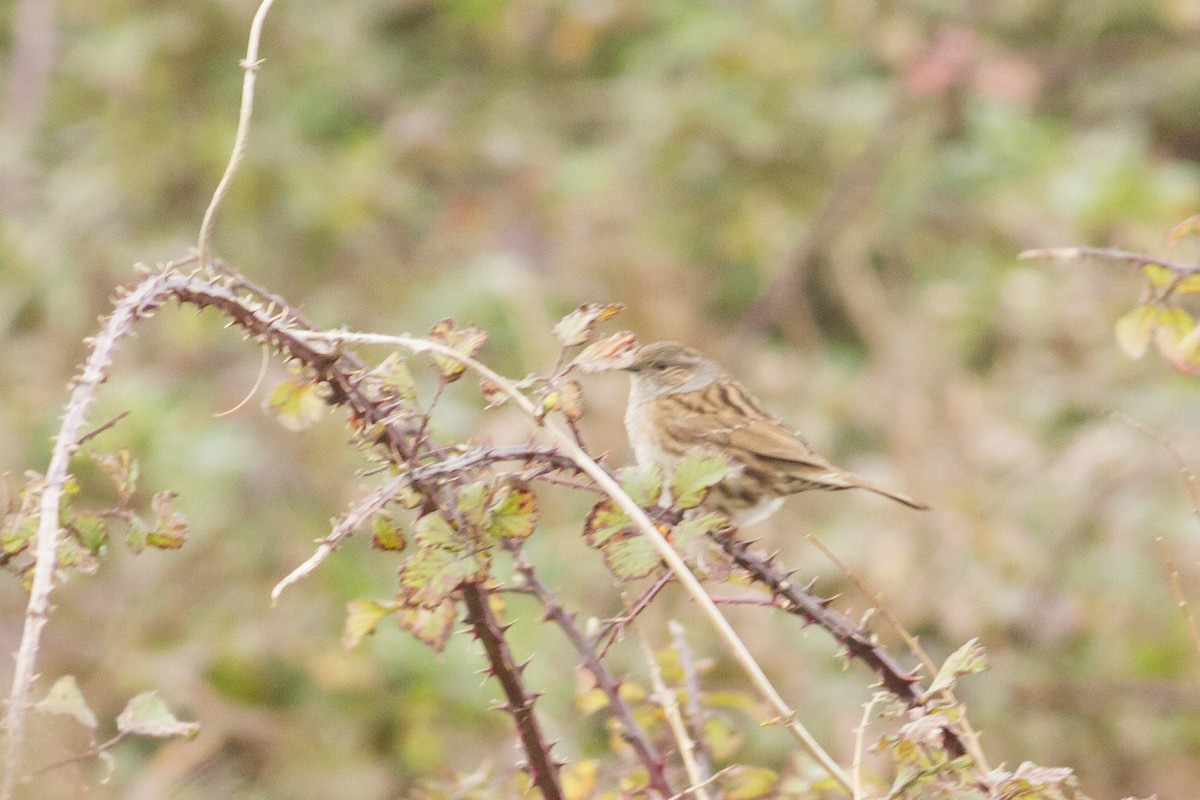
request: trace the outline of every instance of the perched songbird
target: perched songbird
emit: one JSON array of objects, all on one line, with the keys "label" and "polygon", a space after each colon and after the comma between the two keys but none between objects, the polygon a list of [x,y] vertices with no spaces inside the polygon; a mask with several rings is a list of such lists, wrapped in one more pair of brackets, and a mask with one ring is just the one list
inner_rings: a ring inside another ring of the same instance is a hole
[{"label": "perched songbird", "polygon": [[713,486],[707,503],[727,514],[735,525],[744,526],[766,518],[781,506],[785,496],[808,490],[865,489],[923,511],[929,507],[904,495],[885,489],[849,472],[838,469],[816,453],[804,439],[763,407],[759,400],[714,362],[696,350],[674,342],[661,342],[640,346],[626,370],[631,373],[631,389],[624,424],[639,463],[655,462],[669,471],[693,449],[706,447],[723,454],[733,465],[741,467],[740,473]]}]

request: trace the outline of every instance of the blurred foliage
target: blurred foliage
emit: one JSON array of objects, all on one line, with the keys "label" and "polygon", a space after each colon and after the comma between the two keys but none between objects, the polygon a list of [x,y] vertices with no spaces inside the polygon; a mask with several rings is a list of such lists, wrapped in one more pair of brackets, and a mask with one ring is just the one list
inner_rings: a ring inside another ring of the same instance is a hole
[{"label": "blurred foliage", "polygon": [[[278,3],[266,23],[256,119],[246,160],[216,222],[215,251],[325,324],[389,331],[420,330],[449,315],[490,331],[480,357],[510,376],[550,368],[553,321],[583,301],[623,301],[641,339],[676,338],[710,350],[839,463],[911,490],[937,507],[927,516],[844,495],[793,500],[760,534],[853,612],[869,606],[795,532],[817,531],[941,659],[974,635],[988,646],[992,670],[961,689],[993,761],[1072,765],[1089,796],[1200,796],[1197,664],[1152,539],[1164,536],[1187,596],[1200,603],[1200,544],[1182,483],[1161,445],[1109,416],[1117,409],[1159,431],[1190,464],[1200,464],[1195,379],[1152,359],[1130,362],[1112,340],[1113,323],[1137,302],[1144,280],[1128,265],[1017,263],[1024,248],[1087,244],[1166,253],[1163,232],[1200,207],[1200,13],[1190,0],[655,2],[624,0],[373,0],[336,6],[305,0]],[[40,674],[76,675],[106,739],[128,698],[154,688],[181,718],[203,722],[196,741],[122,745],[111,785],[71,766],[40,777],[35,796],[188,797],[471,797],[470,775],[513,787],[510,719],[485,709],[495,685],[478,686],[478,652],[453,637],[440,657],[402,631],[383,630],[353,653],[339,645],[346,602],[392,591],[400,558],[355,539],[272,610],[268,594],[358,491],[344,428],[331,416],[294,436],[251,407],[216,420],[254,385],[260,354],[223,330],[216,314],[166,310],[125,346],[91,420],[131,414],[91,443],[98,454],[128,449],[141,464],[132,506],[172,489],[190,532],[180,551],[111,552],[57,594]],[[0,48],[6,92],[0,131],[0,467],[17,487],[25,470],[43,470],[67,382],[116,284],[132,281],[131,264],[175,257],[190,247],[232,141],[251,3],[214,0],[59,4],[43,39],[24,1],[0,7]],[[861,672],[843,672],[829,641],[763,609],[730,608],[731,618],[822,742],[847,764],[866,688]],[[527,550],[570,604],[607,616],[622,608],[602,562],[580,539],[587,500],[546,490]],[[512,598],[513,648],[534,658],[528,676],[572,760],[603,752],[603,733],[579,728],[570,685],[575,659],[524,598]],[[480,420],[474,387],[449,386],[434,423],[448,435],[521,441],[529,428],[509,409]],[[622,461],[623,382],[604,376],[583,379],[584,436]],[[86,748],[72,719],[38,719],[32,751],[47,764]],[[671,588],[645,618],[649,633],[667,615],[686,622],[699,652],[716,650]],[[2,650],[15,650],[24,595],[16,581],[0,589]],[[785,767],[788,742],[752,729],[741,746],[753,762]],[[98,480],[74,501],[91,509],[114,501]],[[714,689],[740,683],[723,661],[707,676]],[[50,66],[44,84],[26,79],[42,55]],[[1174,259],[1194,258],[1194,241],[1172,246]],[[612,653],[636,669],[635,648]],[[451,769],[461,786],[436,788]]]}]

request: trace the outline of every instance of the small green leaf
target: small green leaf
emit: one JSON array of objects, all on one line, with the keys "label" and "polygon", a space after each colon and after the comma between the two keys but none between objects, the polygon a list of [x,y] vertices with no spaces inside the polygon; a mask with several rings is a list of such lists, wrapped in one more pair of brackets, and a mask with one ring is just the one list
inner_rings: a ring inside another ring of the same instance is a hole
[{"label": "small green leaf", "polygon": [[376,549],[388,551],[403,551],[407,544],[405,536],[393,523],[389,518],[381,514],[376,516],[372,523],[372,546]]},{"label": "small green leaf", "polygon": [[155,520],[154,528],[145,535],[146,546],[162,549],[179,549],[186,541],[187,523],[183,514],[173,510],[172,503],[177,494],[171,491],[164,491],[155,494],[152,500],[152,509]]},{"label": "small green leaf", "polygon": [[551,331],[564,347],[579,345],[585,343],[590,338],[595,325],[612,317],[625,308],[624,304],[608,304],[588,303],[582,305],[559,321]]},{"label": "small green leaf", "polygon": [[393,603],[382,603],[365,598],[349,601],[346,606],[346,615],[342,639],[343,647],[347,650],[353,650],[360,644],[363,639],[375,632],[380,621],[399,607]]},{"label": "small green leaf", "polygon": [[961,676],[978,673],[987,669],[986,650],[979,642],[978,638],[972,638],[952,654],[943,664],[925,695],[931,696],[951,687]]},{"label": "small green leaf", "polygon": [[127,449],[122,449],[114,454],[93,454],[93,459],[109,479],[113,485],[121,504],[126,503],[136,490],[139,473],[139,465]]},{"label": "small green leaf", "polygon": [[456,614],[456,606],[452,600],[447,599],[434,609],[418,607],[408,608],[401,608],[396,612],[397,622],[400,628],[408,631],[415,637],[429,646],[436,652],[442,652],[453,630]]},{"label": "small green leaf", "polygon": [[[725,761],[731,758],[741,745],[742,737],[727,720],[714,716],[705,716],[701,726],[702,737],[713,757],[718,760]],[[756,713],[759,707],[757,703],[750,701],[751,713]]]},{"label": "small green leaf", "polygon": [[1156,317],[1154,333],[1155,343],[1161,354],[1167,358],[1171,358],[1180,343],[1195,327],[1195,321],[1184,309],[1159,307]]},{"label": "small green leaf", "polygon": [[653,463],[648,463],[622,468],[617,471],[617,478],[622,488],[638,506],[645,508],[653,507],[658,504],[662,495],[663,480],[662,471],[658,465]]},{"label": "small green leaf", "polygon": [[422,516],[415,525],[415,534],[418,550],[407,558],[400,570],[401,597],[406,605],[417,605],[432,609],[442,604],[452,592],[465,582],[482,580],[488,573],[490,566],[490,552],[466,535],[454,530],[448,522],[435,512]]},{"label": "small green leaf", "polygon": [[732,559],[717,542],[710,536],[724,529],[729,525],[727,518],[721,513],[691,509],[671,531],[671,541],[674,547],[699,577],[722,580],[728,577],[732,570]]},{"label": "small green leaf", "polygon": [[491,487],[483,481],[479,481],[459,487],[456,498],[456,507],[461,518],[464,523],[478,530],[486,529],[492,520],[488,504],[491,493]]},{"label": "small green leaf", "polygon": [[138,695],[130,700],[117,719],[117,729],[122,732],[161,738],[174,737],[193,738],[199,733],[200,725],[194,722],[182,722],[177,719],[158,696],[156,691],[151,690]]},{"label": "small green leaf", "polygon": [[635,533],[632,522],[626,514],[615,506],[611,499],[606,498],[595,505],[585,520],[584,535],[585,541],[592,547],[601,548],[614,536],[623,532]]},{"label": "small green leaf", "polygon": [[619,369],[629,365],[637,348],[636,335],[628,331],[620,331],[610,336],[590,345],[578,354],[569,365],[567,369],[576,369],[585,373],[597,373]]},{"label": "small green leaf", "polygon": [[301,431],[310,427],[322,418],[326,407],[318,384],[297,377],[283,380],[275,386],[267,400],[267,409],[273,414],[284,428],[293,431]]},{"label": "small green leaf", "polygon": [[108,534],[107,526],[102,518],[94,515],[81,513],[77,515],[71,520],[70,527],[80,544],[91,553],[97,554],[107,542]]},{"label": "small green leaf", "polygon": [[610,538],[601,549],[602,557],[613,574],[622,580],[632,580],[645,577],[656,571],[661,565],[661,557],[652,543],[642,533],[629,531]]},{"label": "small green leaf", "polygon": [[538,517],[536,497],[526,484],[514,481],[501,484],[492,494],[489,508],[491,521],[485,530],[492,536],[501,539],[523,539],[531,535],[536,526]]},{"label": "small green leaf", "polygon": [[674,499],[674,506],[679,509],[689,509],[698,506],[704,499],[710,487],[725,479],[739,474],[740,468],[732,463],[722,454],[712,449],[698,449],[683,459],[673,470],[670,483],[671,494]]},{"label": "small green leaf", "polygon": [[44,698],[34,706],[35,710],[45,713],[71,716],[87,728],[95,729],[98,724],[97,718],[84,699],[78,685],[76,678],[72,675],[65,675],[58,679]]},{"label": "small green leaf", "polygon": [[126,545],[135,553],[141,553],[147,545],[147,538],[149,531],[149,527],[140,517],[132,516],[129,520],[129,530],[126,537]]},{"label": "small green leaf", "polygon": [[405,358],[400,353],[392,352],[378,366],[369,373],[373,383],[385,396],[390,395],[407,402],[413,401],[416,397],[416,387]]},{"label": "small green leaf", "polygon": [[5,519],[3,531],[0,535],[0,549],[5,554],[11,556],[23,552],[30,544],[36,535],[39,522],[38,517],[30,517],[20,518],[15,515]]},{"label": "small green leaf", "polygon": [[1115,324],[1115,332],[1117,340],[1122,349],[1133,359],[1139,359],[1145,354],[1153,334],[1159,310],[1155,306],[1140,305],[1120,317]]},{"label": "small green leaf", "polygon": [[766,768],[737,765],[727,771],[721,781],[727,800],[757,800],[761,798],[771,796],[778,780],[778,774],[774,771]]},{"label": "small green leaf", "polygon": [[[487,340],[487,332],[472,326],[458,329],[452,319],[444,319],[434,324],[431,329],[429,338],[433,341],[450,347],[468,357],[473,357]],[[444,383],[456,381],[465,371],[465,366],[458,360],[450,356],[435,353],[432,357]]]}]

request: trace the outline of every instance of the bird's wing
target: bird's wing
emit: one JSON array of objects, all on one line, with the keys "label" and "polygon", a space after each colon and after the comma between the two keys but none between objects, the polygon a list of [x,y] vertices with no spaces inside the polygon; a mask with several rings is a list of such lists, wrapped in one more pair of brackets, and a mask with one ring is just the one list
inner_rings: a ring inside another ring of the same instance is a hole
[{"label": "bird's wing", "polygon": [[740,395],[745,405],[739,408],[729,406],[728,398],[713,394],[721,390],[714,386],[700,392],[679,396],[659,421],[677,441],[703,442],[731,450],[745,463],[766,459],[785,462],[818,470],[833,469],[803,438],[744,394]]}]

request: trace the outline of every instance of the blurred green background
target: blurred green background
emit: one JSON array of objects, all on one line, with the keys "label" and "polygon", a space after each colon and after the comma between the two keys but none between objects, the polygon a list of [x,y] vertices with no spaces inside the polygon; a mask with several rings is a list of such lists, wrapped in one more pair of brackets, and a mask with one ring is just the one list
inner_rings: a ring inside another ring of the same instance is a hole
[{"label": "blurred green background", "polygon": [[[418,333],[446,315],[492,331],[481,357],[510,376],[548,368],[556,355],[549,326],[581,301],[627,302],[619,323],[645,339],[676,338],[709,350],[836,461],[934,504],[923,516],[866,495],[802,496],[755,532],[855,616],[870,606],[799,533],[813,530],[842,556],[939,660],[971,636],[982,636],[993,666],[962,689],[991,761],[1073,766],[1091,796],[1200,797],[1200,669],[1153,542],[1164,536],[1189,597],[1200,604],[1200,529],[1167,451],[1109,414],[1120,410],[1168,437],[1190,464],[1200,465],[1200,410],[1194,381],[1153,356],[1132,363],[1112,341],[1112,322],[1139,299],[1138,272],[1128,265],[1017,262],[1023,248],[1092,243],[1195,258],[1188,241],[1165,250],[1163,232],[1200,208],[1200,7],[1192,0],[788,1],[482,0],[331,3],[283,0],[266,21],[254,127],[245,161],[217,220],[214,251],[327,326]],[[143,496],[174,488],[193,532],[179,553],[111,551],[95,576],[76,576],[58,592],[40,663],[42,683],[71,672],[108,728],[128,697],[155,686],[181,716],[204,723],[197,742],[122,744],[113,783],[97,786],[90,767],[68,767],[34,781],[27,797],[168,798],[392,798],[426,777],[516,761],[509,718],[485,707],[496,691],[472,673],[484,663],[472,644],[455,640],[442,658],[389,626],[352,654],[339,647],[345,601],[392,594],[398,560],[357,537],[271,609],[269,587],[302,560],[360,489],[343,422],[334,416],[303,435],[284,431],[254,404],[216,420],[253,386],[261,358],[214,314],[168,308],[125,344],[90,420],[133,413],[91,446],[132,449],[142,462]],[[0,6],[4,99],[0,152],[0,471],[44,470],[67,383],[116,286],[136,280],[132,267],[185,255],[232,144],[252,2],[227,0],[20,0]],[[730,616],[820,740],[846,764],[871,677],[857,664],[844,670],[827,635],[761,609],[730,608]],[[578,540],[589,497],[542,490],[543,521],[529,552],[584,617],[614,615],[621,605],[600,560]],[[536,623],[536,607],[511,599],[517,655],[536,654],[529,676],[565,757],[603,755],[602,724],[571,709],[574,659],[559,631]],[[465,381],[448,394],[436,418],[442,436],[520,441],[529,428],[511,411],[481,413],[478,393]],[[585,432],[594,449],[625,462],[622,377],[587,379]],[[664,619],[682,619],[699,654],[721,656],[692,605],[670,590],[646,618],[647,635],[665,644]],[[87,741],[71,720],[37,718],[31,730],[31,767],[77,753]],[[16,650],[25,596],[13,578],[0,587],[0,652]],[[792,742],[756,732],[737,759],[780,766]],[[614,666],[645,674],[636,645],[614,650]],[[709,676],[713,687],[742,685],[730,666]]]}]

